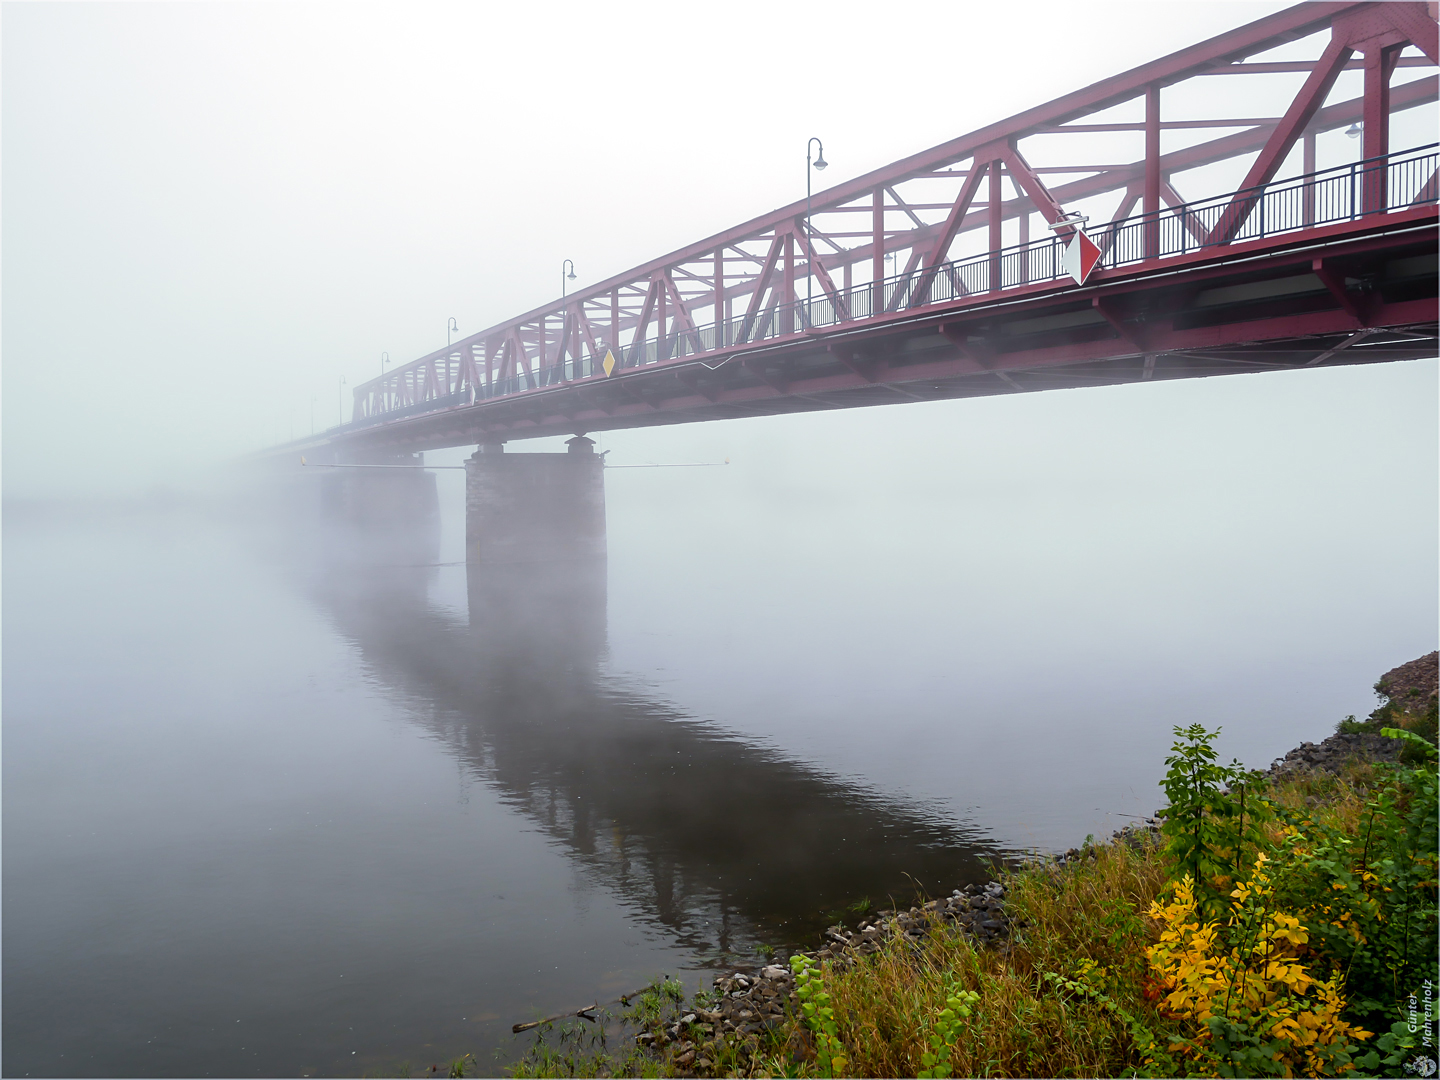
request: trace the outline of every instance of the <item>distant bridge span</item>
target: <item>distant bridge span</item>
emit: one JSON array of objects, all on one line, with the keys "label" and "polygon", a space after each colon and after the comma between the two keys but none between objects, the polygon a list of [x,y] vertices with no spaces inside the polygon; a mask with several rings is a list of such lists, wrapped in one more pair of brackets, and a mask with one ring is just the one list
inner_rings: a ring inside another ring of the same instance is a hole
[{"label": "distant bridge span", "polygon": [[[819,193],[811,201],[789,205],[459,341],[356,387],[352,421],[297,445],[398,452],[694,421],[1038,390],[1436,356],[1437,147],[1391,148],[1391,118],[1437,102],[1437,25],[1433,4],[1336,2],[1300,4]],[[1162,92],[1199,79],[1266,87],[1287,75],[1304,81],[1280,116],[1167,116]],[[1102,260],[1082,286],[1061,265],[1069,228],[1049,228],[1076,211],[1086,214]],[[1136,152],[1120,164],[1085,156],[1085,143],[1104,136],[1112,157],[1118,133]],[[1332,92],[1343,70],[1363,71],[1363,94],[1347,99]],[[1232,178],[1217,194],[1180,194],[1229,168]],[[1351,148],[1351,160],[1326,165],[1316,155],[1333,144]],[[1285,45],[1311,59],[1265,58]]]}]

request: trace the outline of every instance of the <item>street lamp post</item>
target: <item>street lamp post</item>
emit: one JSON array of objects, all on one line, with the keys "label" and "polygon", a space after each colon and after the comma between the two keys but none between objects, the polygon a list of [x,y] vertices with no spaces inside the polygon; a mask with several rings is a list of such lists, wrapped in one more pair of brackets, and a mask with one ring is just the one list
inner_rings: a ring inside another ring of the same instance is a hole
[{"label": "street lamp post", "polygon": [[453,316],[447,321],[447,349],[451,343],[451,336],[452,332],[458,332],[458,324]]},{"label": "street lamp post", "polygon": [[[562,299],[566,296],[567,280],[576,280],[576,275],[574,271],[574,265],[572,260],[566,259],[562,264]],[[568,266],[568,274],[565,272]]]},{"label": "street lamp post", "polygon": [[[806,322],[809,323],[809,304],[813,299],[814,260],[811,221],[811,165],[817,171],[823,171],[828,165],[823,156],[823,144],[818,137],[811,137],[807,142],[807,167],[806,171],[807,183],[806,242],[807,266],[807,303]],[[812,164],[810,153],[812,143],[818,148],[818,152]]]},{"label": "street lamp post", "polygon": [[[385,369],[390,360],[388,350],[382,353],[381,361],[382,383],[386,373]],[[380,400],[384,401],[388,392],[383,384],[378,391],[380,395]]]}]

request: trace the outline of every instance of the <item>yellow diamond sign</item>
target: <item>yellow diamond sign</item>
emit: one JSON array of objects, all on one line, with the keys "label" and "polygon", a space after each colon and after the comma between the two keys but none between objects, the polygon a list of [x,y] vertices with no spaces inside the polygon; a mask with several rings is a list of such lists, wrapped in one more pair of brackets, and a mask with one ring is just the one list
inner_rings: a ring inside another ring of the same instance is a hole
[{"label": "yellow diamond sign", "polygon": [[603,369],[607,377],[611,376],[617,364],[616,358],[611,350],[607,349],[603,362]]}]

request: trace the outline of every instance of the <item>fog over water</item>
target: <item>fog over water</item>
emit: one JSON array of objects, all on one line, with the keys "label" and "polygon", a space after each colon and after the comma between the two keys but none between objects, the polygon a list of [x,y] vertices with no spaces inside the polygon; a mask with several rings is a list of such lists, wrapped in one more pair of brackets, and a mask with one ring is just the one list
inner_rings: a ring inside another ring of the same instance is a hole
[{"label": "fog over water", "polygon": [[[1070,846],[1152,810],[1172,724],[1224,724],[1221,751],[1258,766],[1373,704],[1367,687],[1383,670],[1433,647],[1436,612],[1433,363],[1333,371],[926,406],[954,426],[946,439],[923,427],[877,451],[862,436],[888,422],[882,410],[713,427],[691,443],[692,460],[733,460],[714,469],[608,471],[610,563],[603,577],[472,575],[461,562],[460,473],[440,471],[441,529],[376,552],[309,529],[273,529],[234,494],[170,511],[10,506],[5,522],[4,797],[5,1070],[16,1075],[344,1074],[476,1052],[498,1062],[523,1051],[509,1024],[636,988],[663,970],[697,986],[715,966],[753,961],[755,944],[809,940],[839,906],[964,884],[995,857]],[[653,459],[657,433],[604,437],[612,458]],[[924,486],[905,476],[907,454],[936,458]],[[788,453],[769,454],[780,423],[804,429]],[[1198,395],[1215,422],[1186,423]]]},{"label": "fog over water", "polygon": [[[524,1051],[510,1024],[635,989],[665,971],[695,988],[720,966],[755,962],[757,945],[809,942],[838,907],[956,887],[1024,851],[1065,849],[1154,810],[1172,725],[1224,726],[1219,751],[1256,767],[1370,709],[1377,676],[1436,647],[1440,363],[1427,361],[940,402],[593,435],[611,465],[717,463],[707,468],[606,470],[609,564],[598,573],[486,574],[463,565],[463,472],[438,471],[440,522],[362,538],[315,527],[316,476],[292,463],[259,489],[237,456],[336,421],[343,391],[434,346],[449,314],[469,333],[552,297],[564,257],[590,282],[797,197],[806,137],[823,134],[835,182],[1283,6],[1187,3],[1158,21],[1152,4],[1086,4],[1084,32],[1107,48],[1041,55],[1016,81],[1014,56],[991,48],[921,73],[900,58],[876,76],[895,91],[914,84],[913,108],[839,84],[819,94],[812,73],[755,49],[756,31],[840,58],[872,7],[732,5],[729,20],[644,3],[616,9],[274,5],[3,5],[3,125],[3,1071],[10,1076],[356,1075],[473,1054],[494,1072]],[[654,93],[652,65],[596,58],[669,55],[697,39],[733,59],[724,136],[695,130],[696,97]],[[969,40],[1001,40],[1011,14],[967,7]],[[916,7],[917,22],[957,29],[955,4]],[[1041,5],[1036,24],[1070,25],[1074,5]],[[430,452],[427,464],[456,466],[473,447]],[[617,141],[643,117],[645,155]],[[558,439],[509,446],[560,452]]]}]

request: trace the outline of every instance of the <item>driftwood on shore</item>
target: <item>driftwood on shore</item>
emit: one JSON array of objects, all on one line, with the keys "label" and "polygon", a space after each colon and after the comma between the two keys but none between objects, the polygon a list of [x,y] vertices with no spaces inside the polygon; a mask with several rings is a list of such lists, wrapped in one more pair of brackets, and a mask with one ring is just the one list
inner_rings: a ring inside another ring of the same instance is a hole
[{"label": "driftwood on shore", "polygon": [[[572,1011],[567,1011],[538,1020],[512,1025],[512,1033],[518,1033],[573,1016],[594,1022],[595,1018],[591,1013],[598,1008],[600,1003],[596,1002],[591,1005]],[[628,1005],[630,999],[637,997],[650,988],[652,984],[635,991],[606,1002],[607,1005],[615,1002]]]}]

